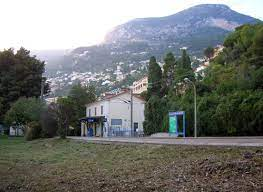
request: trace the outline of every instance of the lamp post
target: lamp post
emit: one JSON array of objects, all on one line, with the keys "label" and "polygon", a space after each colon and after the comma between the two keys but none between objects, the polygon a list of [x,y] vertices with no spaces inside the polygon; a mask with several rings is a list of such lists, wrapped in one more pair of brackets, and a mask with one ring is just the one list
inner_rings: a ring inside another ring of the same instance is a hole
[{"label": "lamp post", "polygon": [[193,82],[187,78],[185,78],[184,81],[188,83],[191,83],[193,85],[194,91],[194,137],[197,138],[197,109],[196,94],[196,85],[193,83],[195,82]]}]

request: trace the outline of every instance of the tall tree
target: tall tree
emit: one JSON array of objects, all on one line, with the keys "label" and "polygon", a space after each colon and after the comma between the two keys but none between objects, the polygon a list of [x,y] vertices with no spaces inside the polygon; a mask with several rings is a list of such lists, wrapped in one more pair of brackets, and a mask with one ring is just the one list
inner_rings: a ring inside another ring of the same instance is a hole
[{"label": "tall tree", "polygon": [[[2,104],[4,109],[0,111],[0,120],[3,119],[3,116],[10,107],[12,103],[16,101],[20,97],[39,97],[41,92],[41,84],[44,79],[42,75],[44,72],[44,62],[37,59],[33,56],[31,56],[29,51],[21,47],[15,54],[13,49],[3,50],[5,51],[0,52],[0,95],[3,99]],[[45,93],[48,91],[48,86],[44,86],[46,87]]]},{"label": "tall tree", "polygon": [[168,91],[168,88],[172,85],[174,78],[174,71],[176,62],[173,53],[169,52],[165,57],[164,62],[165,62],[163,66],[163,80],[162,91],[164,95],[166,95]]},{"label": "tall tree", "polygon": [[148,87],[147,91],[149,95],[155,95],[160,96],[161,94],[161,88],[162,72],[161,68],[157,62],[155,57],[151,57],[150,60],[149,64],[148,77]]},{"label": "tall tree", "polygon": [[80,133],[80,124],[79,119],[85,116],[85,105],[94,102],[96,99],[96,92],[95,87],[91,85],[87,86],[81,86],[81,84],[77,84],[72,87],[69,93],[69,95],[67,99],[71,100],[74,104],[74,105],[72,108],[73,112],[74,112],[73,116],[75,117],[71,118],[70,125],[75,128],[75,132],[72,134],[79,135]]},{"label": "tall tree", "polygon": [[175,80],[174,83],[177,84],[179,83],[180,85],[184,80],[184,78],[187,78],[193,81],[195,80],[195,76],[192,68],[191,67],[191,62],[190,58],[185,49],[183,49],[182,52],[181,58],[179,59],[177,63],[178,63],[175,68],[174,77]]}]

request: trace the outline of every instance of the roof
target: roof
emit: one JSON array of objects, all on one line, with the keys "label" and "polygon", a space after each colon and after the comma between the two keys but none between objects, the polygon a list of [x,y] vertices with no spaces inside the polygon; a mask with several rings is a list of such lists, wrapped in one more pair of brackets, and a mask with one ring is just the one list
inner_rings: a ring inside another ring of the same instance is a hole
[{"label": "roof", "polygon": [[[129,93],[130,95],[130,90],[126,90],[122,92],[117,94],[113,95],[110,96],[94,102],[92,103],[87,104],[84,106],[88,106],[93,104],[96,103],[104,101],[108,101],[114,98],[124,94]],[[145,101],[142,97],[137,94],[133,94],[133,97],[135,97],[143,101]]]}]

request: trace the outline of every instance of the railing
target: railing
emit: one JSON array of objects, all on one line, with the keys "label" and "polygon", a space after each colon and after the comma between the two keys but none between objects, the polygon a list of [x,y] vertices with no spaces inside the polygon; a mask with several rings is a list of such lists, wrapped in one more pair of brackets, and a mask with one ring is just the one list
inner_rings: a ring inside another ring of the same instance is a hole
[{"label": "railing", "polygon": [[144,135],[143,131],[132,131],[129,129],[118,129],[114,128],[116,129],[110,129],[108,133],[108,136],[111,137],[143,137]]}]

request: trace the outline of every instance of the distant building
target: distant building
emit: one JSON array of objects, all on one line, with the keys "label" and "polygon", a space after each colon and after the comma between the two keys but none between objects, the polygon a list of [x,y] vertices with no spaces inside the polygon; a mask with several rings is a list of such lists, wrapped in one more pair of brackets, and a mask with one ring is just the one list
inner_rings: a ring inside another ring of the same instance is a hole
[{"label": "distant building", "polygon": [[57,103],[57,101],[58,97],[49,97],[51,98],[46,98],[45,100],[47,104],[56,103]]},{"label": "distant building", "polygon": [[124,76],[122,72],[121,71],[121,66],[117,66],[116,75],[116,80],[119,81],[123,80],[124,78]]},{"label": "distant building", "polygon": [[143,133],[144,109],[145,101],[140,97],[136,95],[133,95],[132,110],[132,116],[133,120],[131,125],[131,94],[130,90],[126,90],[115,94],[107,94],[100,100],[86,105],[86,117],[81,119],[81,136],[95,136],[99,137],[118,136],[130,136],[139,135]]},{"label": "distant building", "polygon": [[214,53],[212,57],[209,59],[210,58],[206,58],[203,60],[199,60],[203,62],[202,63],[199,67],[196,68],[194,72],[195,72],[196,75],[198,75],[198,74],[202,76],[203,78],[205,75],[205,70],[210,64],[210,60],[214,59],[216,57],[223,51],[224,47],[225,46],[219,45],[217,45],[214,49]]},{"label": "distant building", "polygon": [[146,76],[141,79],[137,81],[133,82],[133,93],[135,94],[139,94],[145,91],[147,91],[148,83],[148,77]]},{"label": "distant building", "polygon": [[24,136],[23,126],[18,126],[12,125],[11,127],[10,125],[9,131],[9,135],[12,136]]}]

